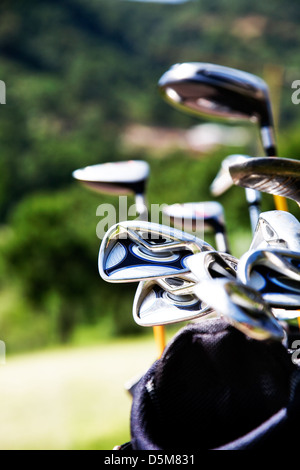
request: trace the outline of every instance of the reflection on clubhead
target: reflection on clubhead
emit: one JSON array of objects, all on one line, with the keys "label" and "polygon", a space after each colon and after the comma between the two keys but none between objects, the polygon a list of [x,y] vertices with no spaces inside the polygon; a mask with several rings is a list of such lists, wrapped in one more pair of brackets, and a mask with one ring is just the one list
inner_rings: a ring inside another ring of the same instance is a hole
[{"label": "reflection on clubhead", "polygon": [[133,316],[136,323],[145,327],[170,324],[175,323],[189,321],[201,318],[215,316],[214,312],[202,302],[193,294],[185,295],[174,295],[165,290],[153,280],[140,283],[136,293],[133,308]]},{"label": "reflection on clubhead", "polygon": [[[298,253],[282,250],[275,250],[267,249],[250,252],[244,255],[241,259],[238,268],[238,278],[242,283],[255,289],[261,294],[263,298],[272,308],[281,309],[287,309],[285,319],[297,318],[300,313],[295,311],[300,309],[300,253]],[[280,318],[283,318],[283,313]]]},{"label": "reflection on clubhead", "polygon": [[270,247],[287,249],[291,251],[300,252],[300,224],[296,218],[290,213],[282,211],[271,211],[269,212],[265,212],[260,215],[255,234],[254,235],[252,243],[250,247],[250,251],[254,251],[260,249],[264,249]]},{"label": "reflection on clubhead", "polygon": [[180,276],[190,273],[185,263],[188,256],[204,251],[215,251],[210,245],[199,239],[181,231],[157,224],[146,222],[130,221],[128,222],[122,222],[112,227],[107,233],[101,245],[99,255],[99,272],[102,278],[109,282],[137,282],[143,280],[151,280],[159,277],[163,278]]},{"label": "reflection on clubhead", "polygon": [[269,194],[282,196],[294,200],[300,205],[300,160],[276,158],[253,158],[253,159],[240,163],[232,165],[229,170],[235,184],[241,186],[258,190]]},{"label": "reflection on clubhead", "polygon": [[198,285],[195,290],[197,296],[235,327],[248,336],[257,340],[270,340],[283,341],[285,334],[283,329],[274,316],[270,308],[258,292],[235,281],[230,281],[226,279],[220,279],[212,281],[206,281]]},{"label": "reflection on clubhead", "polygon": [[226,278],[233,280],[236,278],[237,274],[238,260],[232,256],[226,254],[215,252],[204,252],[189,257],[186,262],[187,265],[190,270],[198,280],[200,282],[211,279]]}]

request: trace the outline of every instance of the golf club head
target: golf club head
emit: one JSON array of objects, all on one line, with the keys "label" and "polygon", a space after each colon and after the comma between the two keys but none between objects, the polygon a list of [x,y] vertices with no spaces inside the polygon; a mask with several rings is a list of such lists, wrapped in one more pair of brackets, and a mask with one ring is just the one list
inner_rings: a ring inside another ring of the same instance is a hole
[{"label": "golf club head", "polygon": [[300,205],[300,160],[276,158],[254,158],[249,160],[231,165],[229,170],[235,185],[253,189],[270,194],[280,196],[294,200]]},{"label": "golf club head", "polygon": [[164,207],[163,213],[171,222],[175,228],[182,230],[195,232],[198,228],[202,231],[210,230],[217,231],[221,228],[224,229],[224,210],[222,205],[217,202],[209,201],[211,202],[184,203],[182,204],[175,204]]},{"label": "golf club head", "polygon": [[186,258],[192,254],[198,253],[204,251],[214,251],[214,249],[207,243],[191,235],[172,228],[148,222],[132,221],[119,223],[112,227],[107,233],[101,244],[99,255],[99,272],[102,278],[108,282],[118,283],[129,282],[138,282],[144,280],[150,280],[158,278],[178,277],[189,273],[186,263]]},{"label": "golf club head", "polygon": [[149,165],[145,161],[134,160],[130,161],[107,163],[89,166],[73,171],[73,177],[87,187],[97,192],[118,195],[144,194],[146,183],[148,179],[150,171]]},{"label": "golf club head", "polygon": [[242,71],[214,64],[190,62],[175,65],[160,78],[158,86],[163,98],[172,105],[184,111],[208,118],[212,118],[229,121],[245,121],[258,123],[262,131],[262,138],[264,147],[268,155],[276,155],[273,118],[268,86],[263,80],[256,76]]},{"label": "golf club head", "polygon": [[193,275],[197,278],[198,282],[201,282],[207,280],[222,278],[227,278],[235,281],[237,275],[238,259],[232,256],[223,253],[215,252],[204,252],[189,257],[186,262],[187,265]]},{"label": "golf club head", "polygon": [[183,295],[175,295],[165,290],[155,281],[146,281],[139,284],[136,294],[133,306],[133,316],[136,323],[141,326],[147,327],[170,324],[194,320],[202,317],[215,316],[213,310],[200,301],[194,293]]},{"label": "golf club head", "polygon": [[263,299],[259,293],[251,288],[235,281],[224,279],[200,282],[195,289],[196,295],[217,312],[221,316],[223,317],[231,324],[246,335],[257,340],[268,340],[283,341],[285,337],[285,333],[282,327],[276,319],[267,303]]},{"label": "golf club head", "polygon": [[290,213],[283,211],[268,211],[260,214],[258,222],[249,251],[253,251],[270,247],[281,248],[296,252],[300,252],[300,224],[296,218]]},{"label": "golf club head", "polygon": [[285,319],[299,318],[300,300],[300,253],[283,250],[266,249],[247,253],[241,259],[238,266],[238,278],[240,282],[258,291],[265,301],[274,309],[286,309],[286,314]]},{"label": "golf club head", "polygon": [[246,155],[238,154],[234,154],[230,155],[223,160],[220,171],[219,172],[210,187],[210,190],[213,196],[217,197],[220,196],[229,190],[234,184],[233,180],[230,173],[229,168],[230,166],[240,164],[252,158]]},{"label": "golf club head", "polygon": [[217,248],[219,251],[226,252],[230,252],[230,249],[226,232],[224,212],[223,207],[219,202],[211,202],[188,203],[166,206],[163,210],[163,214],[174,227],[183,230],[194,233],[201,233],[203,237],[205,231],[212,231],[215,233]]}]

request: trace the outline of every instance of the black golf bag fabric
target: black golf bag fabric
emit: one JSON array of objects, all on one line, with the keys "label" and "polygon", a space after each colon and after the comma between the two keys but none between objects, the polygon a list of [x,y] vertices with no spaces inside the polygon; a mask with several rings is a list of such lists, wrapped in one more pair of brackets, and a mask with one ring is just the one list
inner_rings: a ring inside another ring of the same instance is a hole
[{"label": "black golf bag fabric", "polygon": [[300,415],[300,371],[292,362],[290,355],[285,347],[279,343],[256,341],[246,336],[225,322],[218,320],[208,320],[201,323],[189,325],[181,330],[168,345],[161,359],[155,362],[136,387],[133,399],[131,415],[131,449],[136,450],[192,451],[220,449],[224,450],[261,449],[273,448],[277,444],[290,446],[295,435],[293,431]]}]

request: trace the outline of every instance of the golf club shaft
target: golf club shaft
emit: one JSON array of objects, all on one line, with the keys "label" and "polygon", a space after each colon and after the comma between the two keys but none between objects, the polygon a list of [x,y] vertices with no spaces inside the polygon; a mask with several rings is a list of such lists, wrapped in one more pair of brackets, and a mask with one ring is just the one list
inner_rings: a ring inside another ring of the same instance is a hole
[{"label": "golf club shaft", "polygon": [[155,341],[159,351],[159,358],[161,357],[164,351],[166,344],[165,334],[165,330],[164,326],[155,326],[154,325],[153,330]]},{"label": "golf club shaft", "polygon": [[[264,148],[267,156],[271,157],[278,156],[278,153],[276,144],[275,139],[274,132],[272,127],[263,127],[261,130],[261,134],[263,145]],[[285,198],[281,196],[273,195],[276,209],[279,210],[288,212],[288,206],[287,202]]]}]

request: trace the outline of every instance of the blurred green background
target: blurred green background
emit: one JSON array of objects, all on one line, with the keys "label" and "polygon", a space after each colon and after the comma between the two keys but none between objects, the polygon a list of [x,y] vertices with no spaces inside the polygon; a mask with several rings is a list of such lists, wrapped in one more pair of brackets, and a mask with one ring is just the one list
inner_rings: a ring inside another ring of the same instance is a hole
[{"label": "blurred green background", "polygon": [[[136,286],[111,286],[100,279],[97,269],[97,259],[100,242],[96,235],[98,205],[107,202],[117,204],[117,198],[93,194],[72,181],[72,171],[77,168],[103,162],[142,158],[150,163],[151,172],[147,195],[150,204],[211,200],[209,187],[224,158],[231,153],[263,154],[256,128],[248,129],[248,142],[237,146],[235,140],[208,146],[200,143],[197,150],[190,145],[182,145],[182,137],[204,121],[181,114],[162,101],[157,91],[157,81],[173,63],[195,61],[217,63],[251,72],[265,79],[270,87],[277,128],[280,157],[300,158],[299,119],[300,107],[292,104],[292,82],[300,79],[300,11],[296,2],[229,0],[196,1],[179,4],[138,3],[121,0],[54,0],[32,1],[2,0],[0,7],[0,77],[7,85],[7,104],[0,107],[0,339],[6,342],[7,365],[1,368],[0,448],[93,448],[108,449],[129,438],[129,418],[130,400],[123,389],[122,381],[150,365],[157,355],[150,331],[136,327],[130,315]],[[233,188],[218,200],[224,205],[229,235],[236,256],[240,256],[249,246],[251,235],[244,193],[240,188]],[[272,197],[263,196],[263,210],[274,209]],[[297,207],[289,202],[290,210],[297,215]],[[146,130],[151,137],[138,139]]]}]

